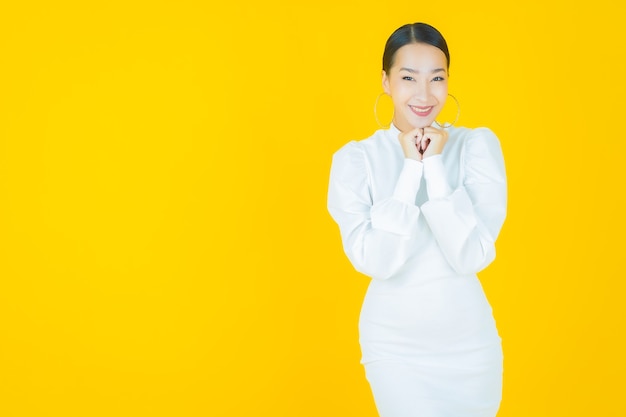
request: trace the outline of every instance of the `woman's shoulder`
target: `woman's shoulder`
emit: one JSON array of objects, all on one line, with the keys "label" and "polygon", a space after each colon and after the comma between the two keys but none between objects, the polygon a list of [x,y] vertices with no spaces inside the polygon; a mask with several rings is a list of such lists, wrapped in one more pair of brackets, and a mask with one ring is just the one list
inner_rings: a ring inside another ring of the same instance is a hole
[{"label": "woman's shoulder", "polygon": [[490,128],[484,127],[478,127],[476,128],[456,128],[454,134],[459,140],[462,158],[466,167],[470,167],[473,172],[477,170],[484,173],[488,171],[491,166],[493,172],[498,173],[504,172],[504,161],[500,142],[496,134]]},{"label": "woman's shoulder", "polygon": [[493,139],[497,140],[497,136],[495,134],[490,128],[486,127],[478,127],[474,128],[464,127],[452,127],[449,132],[451,137],[464,140],[488,140]]},{"label": "woman's shoulder", "polygon": [[358,154],[363,155],[388,144],[389,143],[387,130],[380,129],[374,132],[371,136],[364,138],[350,141],[345,144],[335,152],[335,156],[340,155],[353,155]]},{"label": "woman's shoulder", "polygon": [[455,141],[460,148],[465,148],[467,152],[472,153],[475,151],[480,153],[486,150],[500,150],[500,142],[496,134],[490,128],[486,127],[467,128],[467,127],[450,128],[450,142],[455,144]]},{"label": "woman's shoulder", "polygon": [[332,156],[331,181],[337,181],[351,183],[361,181],[367,170],[367,165],[366,161],[367,157],[363,145],[364,139],[360,140],[351,140],[339,148]]}]

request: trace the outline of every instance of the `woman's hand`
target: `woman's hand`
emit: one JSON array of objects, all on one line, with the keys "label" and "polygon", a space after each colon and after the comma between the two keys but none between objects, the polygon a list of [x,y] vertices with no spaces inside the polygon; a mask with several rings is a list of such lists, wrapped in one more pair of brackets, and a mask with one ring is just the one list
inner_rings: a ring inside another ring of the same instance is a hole
[{"label": "woman's hand", "polygon": [[417,128],[412,130],[405,132],[400,133],[399,140],[405,156],[405,158],[413,159],[418,161],[422,161],[422,155],[424,151],[422,148],[422,140],[424,129],[422,128]]},{"label": "woman's hand", "polygon": [[400,134],[399,138],[405,157],[419,161],[432,155],[441,154],[448,139],[448,131],[429,126],[424,128],[417,128]]},{"label": "woman's hand", "polygon": [[421,155],[423,159],[433,155],[441,154],[445,145],[447,142],[449,134],[447,130],[435,128],[430,126],[423,129],[422,142],[422,148],[424,151]]}]

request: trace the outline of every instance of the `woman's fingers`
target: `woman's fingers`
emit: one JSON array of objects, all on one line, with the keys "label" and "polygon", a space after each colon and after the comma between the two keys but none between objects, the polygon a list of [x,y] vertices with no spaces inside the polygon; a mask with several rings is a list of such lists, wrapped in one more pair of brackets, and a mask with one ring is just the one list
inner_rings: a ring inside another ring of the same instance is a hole
[{"label": "woman's fingers", "polygon": [[445,130],[432,127],[425,127],[422,139],[422,147],[424,148],[424,152],[423,157],[432,156],[430,155],[440,154],[443,150],[448,138],[448,132]]},{"label": "woman's fingers", "polygon": [[405,157],[418,160],[418,161],[422,159],[423,148],[421,150],[421,143],[424,132],[423,128],[418,128],[399,134],[399,140],[402,146],[405,156]]},{"label": "woman's fingers", "polygon": [[448,132],[443,129],[438,129],[430,126],[423,128],[417,128],[404,132],[399,135],[399,140],[401,144],[406,158],[415,159],[419,161],[429,156],[441,153],[448,139]]}]

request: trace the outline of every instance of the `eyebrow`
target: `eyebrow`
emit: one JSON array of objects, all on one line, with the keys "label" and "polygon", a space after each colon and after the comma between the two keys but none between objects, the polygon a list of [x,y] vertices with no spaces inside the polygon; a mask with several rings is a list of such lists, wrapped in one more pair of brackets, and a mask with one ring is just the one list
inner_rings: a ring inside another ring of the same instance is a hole
[{"label": "eyebrow", "polygon": [[[410,73],[416,74],[420,72],[419,71],[414,69],[403,67],[399,69],[401,70],[399,71],[406,71]],[[432,69],[431,73],[445,72],[445,69],[443,68],[437,68],[433,70]]]}]

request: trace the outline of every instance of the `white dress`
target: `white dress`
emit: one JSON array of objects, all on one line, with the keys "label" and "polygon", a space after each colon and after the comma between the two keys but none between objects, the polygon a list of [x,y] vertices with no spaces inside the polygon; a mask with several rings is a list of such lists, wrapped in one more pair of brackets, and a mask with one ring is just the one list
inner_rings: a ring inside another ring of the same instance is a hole
[{"label": "white dress", "polygon": [[372,278],[361,310],[359,329],[362,359],[380,417],[494,417],[499,407],[502,383],[502,358],[501,343],[490,307],[476,274],[495,259],[495,242],[506,215],[506,178],[502,153],[498,139],[489,129],[450,128],[448,141],[442,154],[429,157],[422,162],[405,158],[398,139],[399,131],[393,124],[390,129],[378,131],[369,139],[349,142],[333,155],[328,196],[328,209],[340,228],[344,250],[356,269]]}]

